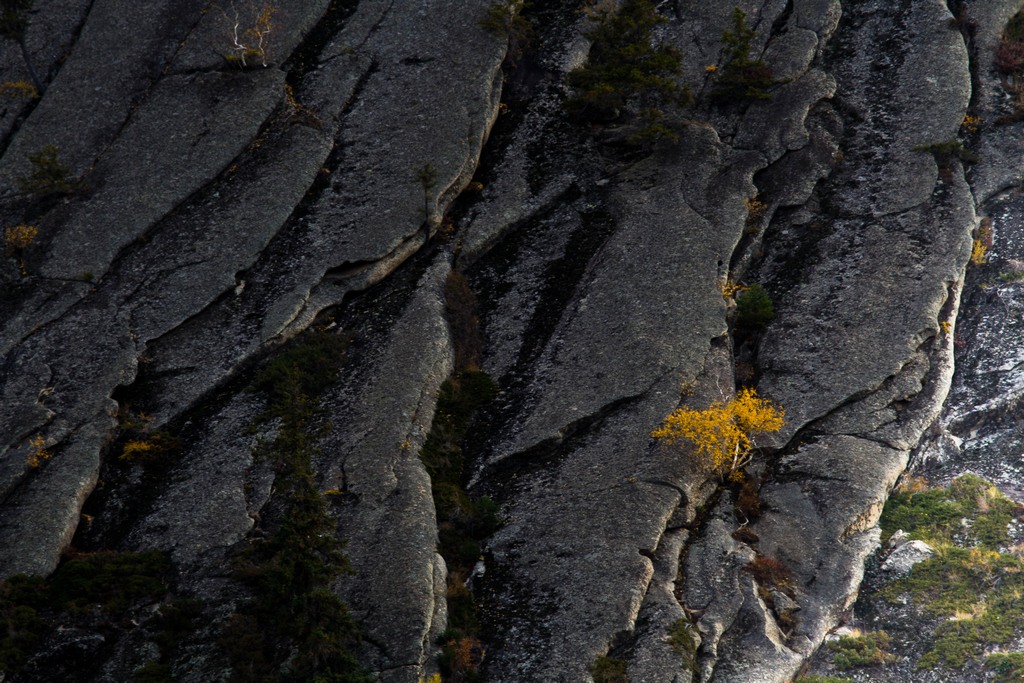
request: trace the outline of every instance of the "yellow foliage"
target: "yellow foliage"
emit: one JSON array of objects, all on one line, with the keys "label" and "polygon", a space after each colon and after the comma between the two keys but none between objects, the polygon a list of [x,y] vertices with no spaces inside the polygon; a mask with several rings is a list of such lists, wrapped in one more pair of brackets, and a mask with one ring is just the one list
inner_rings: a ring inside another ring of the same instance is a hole
[{"label": "yellow foliage", "polygon": [[719,280],[719,286],[724,298],[729,299],[733,297],[737,292],[745,291],[747,287],[739,284],[727,279]]},{"label": "yellow foliage", "polygon": [[652,432],[652,436],[660,441],[672,444],[691,443],[695,448],[695,454],[700,461],[714,471],[723,474],[736,471],[749,462],[756,434],[780,431],[784,423],[784,410],[768,400],[758,397],[755,390],[748,388],[741,390],[733,400],[714,403],[706,409],[679,408],[668,415],[661,426]]},{"label": "yellow foliage", "polygon": [[32,84],[26,81],[5,81],[0,84],[0,97],[8,97],[14,99],[35,99],[39,96],[36,87]]},{"label": "yellow foliage", "polygon": [[961,124],[962,128],[969,132],[976,132],[979,130],[981,122],[981,118],[976,116],[972,116],[968,114],[964,116],[964,118]]},{"label": "yellow foliage", "polygon": [[744,204],[747,210],[747,217],[746,221],[748,225],[758,224],[764,216],[768,208],[766,203],[760,201],[760,195],[754,195],[756,196],[744,198]]},{"label": "yellow foliage", "polygon": [[993,233],[991,220],[986,217],[981,222],[975,233],[972,246],[971,262],[976,265],[982,265],[987,263],[987,252],[992,243]]},{"label": "yellow foliage", "polygon": [[137,462],[152,463],[170,455],[182,445],[180,441],[164,432],[157,432],[144,439],[130,439],[124,445],[119,459],[126,462]]},{"label": "yellow foliage", "polygon": [[438,673],[434,673],[427,679],[420,679],[420,683],[442,683],[442,676]]},{"label": "yellow foliage", "polygon": [[5,247],[9,253],[25,249],[31,245],[38,233],[38,227],[23,224],[7,228],[5,234]]},{"label": "yellow foliage", "polygon": [[120,459],[126,461],[131,461],[137,458],[149,455],[158,447],[149,440],[130,440],[124,446]]},{"label": "yellow foliage", "polygon": [[973,242],[971,257],[970,259],[973,264],[978,265],[984,265],[987,261],[987,252],[988,248],[980,239],[974,239]]},{"label": "yellow foliage", "polygon": [[29,452],[26,461],[28,466],[33,469],[38,468],[44,461],[48,460],[52,457],[52,453],[45,448],[46,444],[46,439],[40,433],[28,441]]},{"label": "yellow foliage", "polygon": [[952,332],[952,323],[947,320],[939,321],[939,325],[944,335],[949,336]]},{"label": "yellow foliage", "polygon": [[33,242],[38,233],[38,227],[21,224],[17,226],[7,228],[5,232],[5,251],[8,256],[17,256],[19,270],[22,276],[27,276],[27,272],[23,253]]}]

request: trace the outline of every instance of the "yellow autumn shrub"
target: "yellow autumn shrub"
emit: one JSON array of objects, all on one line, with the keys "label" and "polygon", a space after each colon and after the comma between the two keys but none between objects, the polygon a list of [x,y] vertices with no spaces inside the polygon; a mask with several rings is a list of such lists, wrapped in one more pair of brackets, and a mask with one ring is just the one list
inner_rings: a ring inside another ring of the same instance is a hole
[{"label": "yellow autumn shrub", "polygon": [[686,407],[677,409],[667,416],[660,427],[652,432],[652,436],[662,442],[673,444],[689,443],[693,446],[696,457],[708,468],[722,474],[731,473],[743,467],[750,460],[756,434],[780,431],[784,423],[784,410],[770,401],[759,397],[754,389],[744,388],[731,400],[712,403],[708,408],[701,410]]}]

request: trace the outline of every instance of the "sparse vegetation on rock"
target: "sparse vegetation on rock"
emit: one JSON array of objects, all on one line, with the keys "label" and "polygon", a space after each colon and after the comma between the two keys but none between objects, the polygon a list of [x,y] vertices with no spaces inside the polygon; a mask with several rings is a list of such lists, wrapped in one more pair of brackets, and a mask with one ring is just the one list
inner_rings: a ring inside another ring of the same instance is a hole
[{"label": "sparse vegetation on rock", "polygon": [[938,621],[926,652],[917,664],[918,668],[960,668],[970,660],[979,660],[993,647],[1004,646],[1012,641],[1024,626],[1024,560],[1006,549],[1009,543],[1008,524],[1023,513],[1021,506],[1008,499],[989,483],[975,475],[962,475],[947,487],[911,492],[896,492],[888,502],[880,523],[886,535],[902,529],[912,538],[926,541],[937,549],[936,556],[913,565],[909,575],[881,588],[880,597],[897,605],[908,597],[923,613]]},{"label": "sparse vegetation on rock", "polygon": [[27,273],[25,261],[25,252],[32,245],[36,238],[39,231],[36,226],[22,224],[16,226],[10,227],[5,230],[5,255],[16,258],[21,275],[26,277]]},{"label": "sparse vegetation on rock", "polygon": [[431,488],[438,521],[439,550],[448,568],[447,600],[448,608],[448,627],[441,638],[442,652],[438,662],[447,680],[473,683],[484,680],[480,671],[486,653],[480,641],[480,625],[475,597],[467,581],[481,557],[481,543],[498,529],[500,522],[497,505],[488,497],[473,498],[465,491],[466,457],[462,442],[476,412],[492,401],[498,393],[497,385],[479,366],[481,351],[475,297],[463,275],[454,271],[447,278],[445,288],[447,318],[454,342],[456,372],[442,384],[430,431],[419,455],[431,479]]},{"label": "sparse vegetation on rock", "polygon": [[602,655],[591,665],[590,670],[595,683],[629,683],[627,672],[627,661],[604,655]]},{"label": "sparse vegetation on rock", "polygon": [[508,41],[508,51],[506,60],[514,64],[522,57],[523,51],[529,43],[533,35],[533,28],[529,21],[522,16],[523,11],[529,7],[530,3],[526,0],[496,0],[489,5],[481,22],[481,26],[490,32],[503,38]]}]

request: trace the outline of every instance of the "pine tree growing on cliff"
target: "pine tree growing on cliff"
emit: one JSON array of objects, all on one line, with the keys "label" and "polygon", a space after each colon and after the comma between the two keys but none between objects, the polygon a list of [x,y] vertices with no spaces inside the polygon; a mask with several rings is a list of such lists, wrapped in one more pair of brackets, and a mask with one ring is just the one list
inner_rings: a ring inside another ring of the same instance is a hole
[{"label": "pine tree growing on cliff", "polygon": [[631,111],[638,115],[642,125],[633,138],[677,138],[676,134],[665,122],[668,113],[690,104],[692,96],[688,88],[680,82],[682,56],[674,47],[654,43],[654,29],[667,20],[658,14],[652,0],[624,0],[616,10],[606,3],[593,10],[594,27],[585,34],[592,43],[587,64],[570,73],[568,80],[575,92],[565,103],[570,112],[579,117],[597,121],[616,121]]},{"label": "pine tree growing on cliff", "polygon": [[724,63],[712,91],[712,96],[719,104],[747,100],[765,100],[772,99],[768,89],[779,83],[774,80],[771,67],[761,59],[752,59],[751,54],[756,32],[746,25],[746,15],[740,8],[735,8],[733,14],[733,28],[724,30],[722,38]]}]

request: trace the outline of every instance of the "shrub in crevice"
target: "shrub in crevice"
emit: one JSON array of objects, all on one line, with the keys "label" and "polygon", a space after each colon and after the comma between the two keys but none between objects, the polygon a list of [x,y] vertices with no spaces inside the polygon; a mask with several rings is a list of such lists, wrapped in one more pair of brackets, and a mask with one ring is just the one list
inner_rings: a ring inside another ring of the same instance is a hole
[{"label": "shrub in crevice", "polygon": [[455,349],[455,371],[440,387],[432,425],[419,456],[430,476],[439,534],[439,552],[445,560],[448,570],[447,600],[448,612],[448,628],[439,640],[443,649],[438,662],[445,680],[471,683],[484,680],[481,670],[486,653],[482,643],[476,602],[469,579],[481,557],[481,544],[501,526],[497,505],[488,497],[473,498],[465,491],[466,459],[463,442],[475,414],[497,396],[497,384],[479,367],[482,351],[475,295],[462,273],[452,272],[447,279],[445,289],[447,318]]},{"label": "shrub in crevice", "polygon": [[529,7],[530,3],[525,0],[495,0],[488,7],[481,22],[481,26],[488,31],[508,41],[508,48],[506,54],[506,61],[513,65],[521,59],[524,51],[533,38],[533,28],[529,21],[522,16],[523,11]]}]

